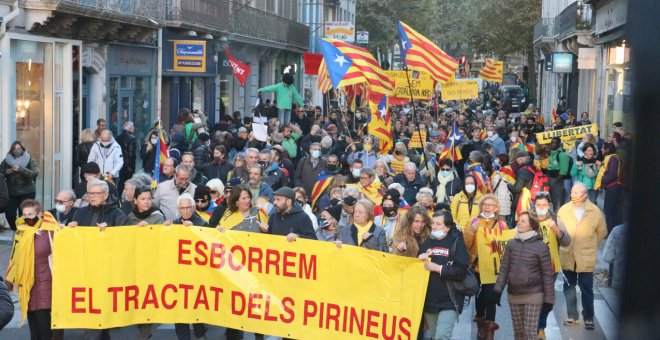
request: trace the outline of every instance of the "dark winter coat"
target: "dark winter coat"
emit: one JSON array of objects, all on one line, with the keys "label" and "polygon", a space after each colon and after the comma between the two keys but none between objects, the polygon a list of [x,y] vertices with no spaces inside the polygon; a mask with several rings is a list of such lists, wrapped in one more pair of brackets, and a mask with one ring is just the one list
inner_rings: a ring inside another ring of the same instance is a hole
[{"label": "dark winter coat", "polygon": [[318,175],[325,170],[326,166],[326,161],[320,158],[316,166],[314,168],[310,157],[306,157],[299,162],[295,172],[294,181],[294,186],[304,188],[305,192],[309,195],[311,194],[313,187],[317,180]]},{"label": "dark winter coat", "polygon": [[[386,234],[383,228],[379,227],[374,222],[368,231],[371,235],[359,245],[364,248],[384,252],[389,252],[386,238]],[[341,229],[340,239],[343,244],[358,246],[358,238],[363,236],[357,234],[358,232],[357,228],[353,223],[349,226]]]},{"label": "dark winter coat", "polygon": [[223,184],[228,184],[228,173],[233,169],[233,165],[232,165],[225,161],[219,162],[213,161],[202,166],[201,170],[205,177],[210,180],[216,178],[221,180]]},{"label": "dark winter coat", "polygon": [[[468,264],[470,260],[464,241],[458,229],[452,229],[446,237],[440,240],[429,238],[420,246],[418,256],[431,250],[430,258],[432,262],[442,266],[441,273],[431,272],[429,278],[424,307],[424,312],[433,313],[437,313],[444,310],[455,310],[455,306],[451,299],[447,285],[447,280],[456,281],[460,281],[465,277]],[[449,261],[453,261],[451,266],[446,265]],[[454,243],[456,246],[454,250]]]},{"label": "dark winter coat", "polygon": [[36,192],[36,187],[35,182],[39,174],[39,169],[34,158],[30,157],[30,160],[25,168],[20,168],[18,172],[13,172],[7,175],[6,172],[10,167],[7,162],[3,160],[0,164],[0,173],[4,174],[9,195],[14,197],[34,193]]},{"label": "dark winter coat", "polygon": [[73,220],[73,217],[78,208],[74,207],[73,206],[67,214],[57,212],[56,209],[52,209],[48,211],[56,218],[56,219],[59,223],[66,226],[70,222]]},{"label": "dark winter coat", "polygon": [[[188,218],[187,221],[191,221],[194,226],[207,227],[209,227],[209,225],[207,221],[206,221],[195,211],[189,220]],[[174,224],[183,224],[184,220],[180,217],[173,221]]]},{"label": "dark winter coat", "polygon": [[312,222],[308,215],[303,211],[299,204],[295,204],[293,208],[288,213],[280,213],[278,212],[270,216],[268,224],[268,234],[287,236],[290,233],[296,233],[299,237],[308,239],[317,240],[316,234],[314,230]]},{"label": "dark winter coat", "polygon": [[1,213],[5,212],[8,202],[9,198],[9,194],[7,185],[6,180],[4,176],[4,174],[0,173],[0,213]]},{"label": "dark winter coat", "polygon": [[202,142],[201,144],[194,148],[193,152],[194,160],[194,168],[201,172],[202,167],[210,162],[211,162],[211,151],[209,146]]},{"label": "dark winter coat", "polygon": [[140,152],[140,156],[143,162],[143,169],[146,173],[153,174],[155,168],[156,146],[153,146],[150,151],[147,149],[148,145],[144,143]]},{"label": "dark winter coat", "polygon": [[406,201],[411,206],[416,203],[416,195],[419,190],[423,185],[422,179],[419,173],[416,173],[415,177],[413,181],[408,181],[404,173],[400,173],[394,177],[394,182],[401,184],[404,188],[404,192],[403,196]]},{"label": "dark winter coat", "polygon": [[555,300],[554,285],[554,276],[552,270],[552,265],[549,248],[540,235],[536,235],[526,241],[516,238],[509,240],[506,246],[504,255],[501,263],[500,270],[494,290],[500,294],[503,290],[505,285],[508,285],[508,293],[515,295],[523,295],[539,293],[543,293],[543,302],[553,304]]},{"label": "dark winter coat", "polygon": [[77,222],[78,226],[85,227],[95,227],[100,223],[107,223],[107,227],[124,226],[129,225],[127,216],[114,204],[108,204],[95,207],[90,205],[77,209],[71,221]]},{"label": "dark winter coat", "polygon": [[120,171],[120,177],[122,180],[126,180],[130,178],[135,173],[136,169],[137,145],[137,140],[134,135],[128,132],[129,131],[125,131],[117,137],[116,141],[120,145],[122,152],[124,162],[123,166]]}]

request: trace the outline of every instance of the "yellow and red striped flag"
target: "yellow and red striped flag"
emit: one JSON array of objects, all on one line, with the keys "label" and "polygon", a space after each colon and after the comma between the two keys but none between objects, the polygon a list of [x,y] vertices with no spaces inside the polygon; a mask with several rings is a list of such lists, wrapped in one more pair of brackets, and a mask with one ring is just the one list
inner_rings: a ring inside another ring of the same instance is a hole
[{"label": "yellow and red striped flag", "polygon": [[428,73],[436,80],[442,84],[446,83],[455,73],[459,65],[458,61],[451,57],[442,50],[434,43],[401,21],[398,21],[399,42],[402,60],[410,69]]},{"label": "yellow and red striped flag", "polygon": [[328,73],[324,57],[320,64],[318,71],[318,76],[317,87],[321,93],[327,93],[332,88],[332,84],[330,79]]},{"label": "yellow and red striped flag", "polygon": [[386,154],[393,146],[392,128],[391,117],[389,107],[388,97],[384,94],[381,99],[377,102],[372,101],[376,98],[370,98],[369,103],[371,113],[368,119],[368,128],[369,134],[374,136],[379,139],[379,154]]},{"label": "yellow and red striped flag", "polygon": [[322,39],[321,44],[326,68],[334,88],[340,88],[345,86],[363,83],[367,83],[369,90],[390,95],[394,89],[394,84],[385,73],[371,53],[366,49],[348,44],[341,41],[330,39]]},{"label": "yellow and red striped flag", "polygon": [[497,61],[493,59],[487,59],[483,69],[479,73],[479,77],[487,81],[493,82],[502,83],[503,75],[503,61]]}]

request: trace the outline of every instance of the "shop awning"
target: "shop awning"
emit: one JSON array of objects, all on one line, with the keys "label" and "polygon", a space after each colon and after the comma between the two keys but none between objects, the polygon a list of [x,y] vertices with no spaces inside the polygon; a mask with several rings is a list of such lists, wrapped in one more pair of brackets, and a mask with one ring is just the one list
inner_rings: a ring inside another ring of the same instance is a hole
[{"label": "shop awning", "polygon": [[625,36],[625,30],[624,28],[620,28],[615,30],[614,30],[601,35],[596,39],[595,44],[603,44],[618,40],[619,39]]}]

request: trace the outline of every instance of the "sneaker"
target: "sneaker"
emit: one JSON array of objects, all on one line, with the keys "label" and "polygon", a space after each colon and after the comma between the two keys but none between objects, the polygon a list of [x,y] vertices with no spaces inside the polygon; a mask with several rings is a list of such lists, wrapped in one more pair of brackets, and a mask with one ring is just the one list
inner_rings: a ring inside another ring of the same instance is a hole
[{"label": "sneaker", "polygon": [[544,329],[539,329],[538,332],[538,339],[541,340],[546,340],[546,337]]},{"label": "sneaker", "polygon": [[575,326],[579,324],[579,320],[577,319],[567,318],[569,319],[564,320],[563,325],[566,326],[570,327]]},{"label": "sneaker", "polygon": [[595,329],[595,325],[593,320],[585,320],[585,329],[589,330],[593,330]]}]

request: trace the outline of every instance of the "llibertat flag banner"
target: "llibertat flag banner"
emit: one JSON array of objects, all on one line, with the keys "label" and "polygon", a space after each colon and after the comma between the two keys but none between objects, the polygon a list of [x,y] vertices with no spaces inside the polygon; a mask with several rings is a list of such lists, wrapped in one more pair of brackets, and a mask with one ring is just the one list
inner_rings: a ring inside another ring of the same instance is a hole
[{"label": "llibertat flag banner", "polygon": [[367,338],[416,339],[422,314],[429,274],[423,267],[423,261],[346,245],[338,249],[334,243],[300,239],[288,243],[285,237],[228,230],[223,232],[212,228],[152,225],[141,227],[111,227],[102,232],[96,227],[62,228],[54,237],[52,324],[53,329],[71,328],[102,329],[145,323],[205,323],[276,336],[301,339],[362,339]]},{"label": "llibertat flag banner", "polygon": [[495,284],[500,267],[502,257],[503,257],[507,242],[515,236],[516,229],[501,229],[496,226],[494,228],[482,229],[478,229],[476,233],[476,239],[478,251],[479,264],[479,272],[482,284]]}]

